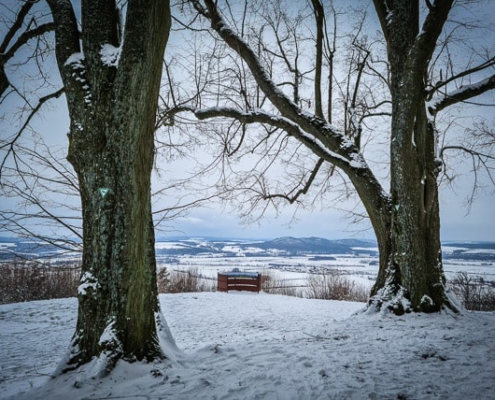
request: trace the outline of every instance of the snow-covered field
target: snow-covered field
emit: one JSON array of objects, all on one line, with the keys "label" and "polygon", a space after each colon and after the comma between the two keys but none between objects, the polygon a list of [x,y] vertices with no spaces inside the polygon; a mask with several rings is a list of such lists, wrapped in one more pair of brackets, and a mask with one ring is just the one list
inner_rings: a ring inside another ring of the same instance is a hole
[{"label": "snow-covered field", "polygon": [[77,300],[69,299],[0,305],[0,398],[51,399],[301,399],[495,399],[495,313],[479,313],[465,312],[464,316],[411,314],[399,317],[389,315],[356,313],[363,308],[363,304],[356,303],[303,299],[276,295],[231,292],[224,293],[161,294],[160,299],[164,314],[180,351],[171,352],[171,359],[158,364],[120,363],[112,374],[104,378],[95,377],[90,365],[83,371],[67,374],[57,379],[48,379],[63,355],[73,332],[77,309]]},{"label": "snow-covered field", "polygon": [[[175,263],[159,262],[158,268],[166,267],[168,271],[184,271],[195,269],[203,276],[215,280],[212,284],[216,285],[217,271],[227,271],[237,268],[244,271],[260,272],[264,274],[268,274],[280,284],[303,286],[307,285],[307,279],[310,274],[318,274],[337,270],[340,274],[345,275],[356,284],[369,290],[376,281],[378,270],[378,256],[353,256],[342,254],[327,254],[329,255],[280,257],[276,256],[270,257],[238,257],[180,256],[175,258]],[[495,266],[493,262],[487,262],[476,260],[463,260],[449,259],[443,261],[444,271],[447,279],[452,280],[460,272],[467,272],[473,280],[481,278],[487,282],[495,281]],[[306,293],[304,287],[300,287],[296,290],[304,297]]]}]

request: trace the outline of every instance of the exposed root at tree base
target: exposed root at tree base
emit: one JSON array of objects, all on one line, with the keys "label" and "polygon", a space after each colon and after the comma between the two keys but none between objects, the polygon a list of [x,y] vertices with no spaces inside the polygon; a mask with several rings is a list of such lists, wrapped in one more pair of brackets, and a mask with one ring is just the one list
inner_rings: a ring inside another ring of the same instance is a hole
[{"label": "exposed root at tree base", "polygon": [[462,307],[457,300],[452,292],[446,290],[441,303],[436,305],[428,296],[424,296],[419,306],[415,307],[412,305],[407,293],[406,289],[399,285],[390,285],[381,289],[373,296],[369,299],[365,313],[391,313],[398,316],[413,312],[434,313],[444,311],[458,315],[462,314]]}]

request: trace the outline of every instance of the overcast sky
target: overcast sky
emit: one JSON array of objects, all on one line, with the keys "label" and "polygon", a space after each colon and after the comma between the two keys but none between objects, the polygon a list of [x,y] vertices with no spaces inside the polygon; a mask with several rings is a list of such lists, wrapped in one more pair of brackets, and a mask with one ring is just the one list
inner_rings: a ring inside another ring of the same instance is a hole
[{"label": "overcast sky", "polygon": [[[337,211],[315,211],[300,214],[298,221],[294,221],[290,224],[292,214],[288,211],[276,219],[265,219],[247,226],[243,225],[234,213],[230,214],[218,210],[198,209],[190,212],[188,217],[180,218],[173,223],[173,229],[167,232],[158,232],[156,237],[172,237],[176,236],[193,237],[204,237],[208,236],[219,237],[250,238],[274,238],[284,236],[306,237],[317,236],[331,239],[352,238],[374,239],[373,231],[365,223],[353,225]],[[446,195],[441,203],[441,233],[442,241],[462,240],[467,241],[495,241],[495,208],[493,204],[493,196],[480,196],[472,207],[470,213],[466,215],[468,210],[459,204],[463,200]],[[446,196],[450,201],[445,201]]]},{"label": "overcast sky", "polygon": [[[278,218],[268,217],[249,225],[243,224],[234,210],[211,203],[207,207],[191,210],[187,216],[179,218],[169,224],[167,230],[157,232],[158,238],[175,236],[190,237],[200,237],[271,238],[286,236],[306,237],[317,236],[333,239],[352,237],[374,239],[374,235],[367,222],[353,224],[339,211],[329,208],[301,211],[293,218],[294,208],[288,205]],[[443,186],[440,193],[441,223],[441,240],[495,241],[495,210],[492,186],[485,192],[480,192],[476,200],[469,208],[464,205],[471,189],[472,177],[464,176],[457,181],[455,191]],[[63,98],[52,102],[52,109],[34,122],[35,128],[45,136],[48,143],[54,146],[67,147],[68,118]],[[4,122],[0,126],[2,137],[11,127]],[[1,199],[0,207],[12,206],[12,200]],[[184,171],[169,170],[172,177]],[[493,107],[489,112],[493,113]]]}]

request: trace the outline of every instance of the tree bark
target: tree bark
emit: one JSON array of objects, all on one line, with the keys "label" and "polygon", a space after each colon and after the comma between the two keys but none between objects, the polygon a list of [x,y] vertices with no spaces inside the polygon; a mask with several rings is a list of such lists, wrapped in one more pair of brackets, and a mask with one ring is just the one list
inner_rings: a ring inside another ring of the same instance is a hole
[{"label": "tree bark", "polygon": [[122,38],[120,17],[115,1],[82,0],[81,49],[76,20],[69,0],[48,0],[56,26],[56,48],[57,60],[64,84],[71,121],[68,158],[78,175],[83,221],[83,255],[77,326],[65,368],[70,370],[95,358],[105,358],[106,364],[103,370],[110,370],[118,359],[135,360],[149,360],[164,356],[159,344],[157,328],[159,309],[157,296],[153,222],[151,211],[151,173],[154,155],[154,128],[163,57],[171,22],[169,1],[163,0],[130,0],[127,5],[125,30]]}]

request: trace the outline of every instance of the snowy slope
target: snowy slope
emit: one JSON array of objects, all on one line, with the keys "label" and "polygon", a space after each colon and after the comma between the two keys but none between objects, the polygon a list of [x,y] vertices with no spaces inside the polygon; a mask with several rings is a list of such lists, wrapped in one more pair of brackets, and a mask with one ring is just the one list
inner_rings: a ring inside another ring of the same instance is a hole
[{"label": "snowy slope", "polygon": [[[403,316],[353,314],[363,308],[363,304],[303,299],[274,295],[230,292],[160,295],[164,315],[181,351],[174,360],[156,364],[119,364],[113,374],[105,378],[92,378],[91,365],[77,374],[68,374],[42,385],[63,355],[74,329],[77,306],[75,299],[0,305],[0,398],[55,399],[269,399],[493,399],[495,395],[495,313],[467,313],[463,316],[414,314]],[[19,393],[32,389],[23,396]]]}]

